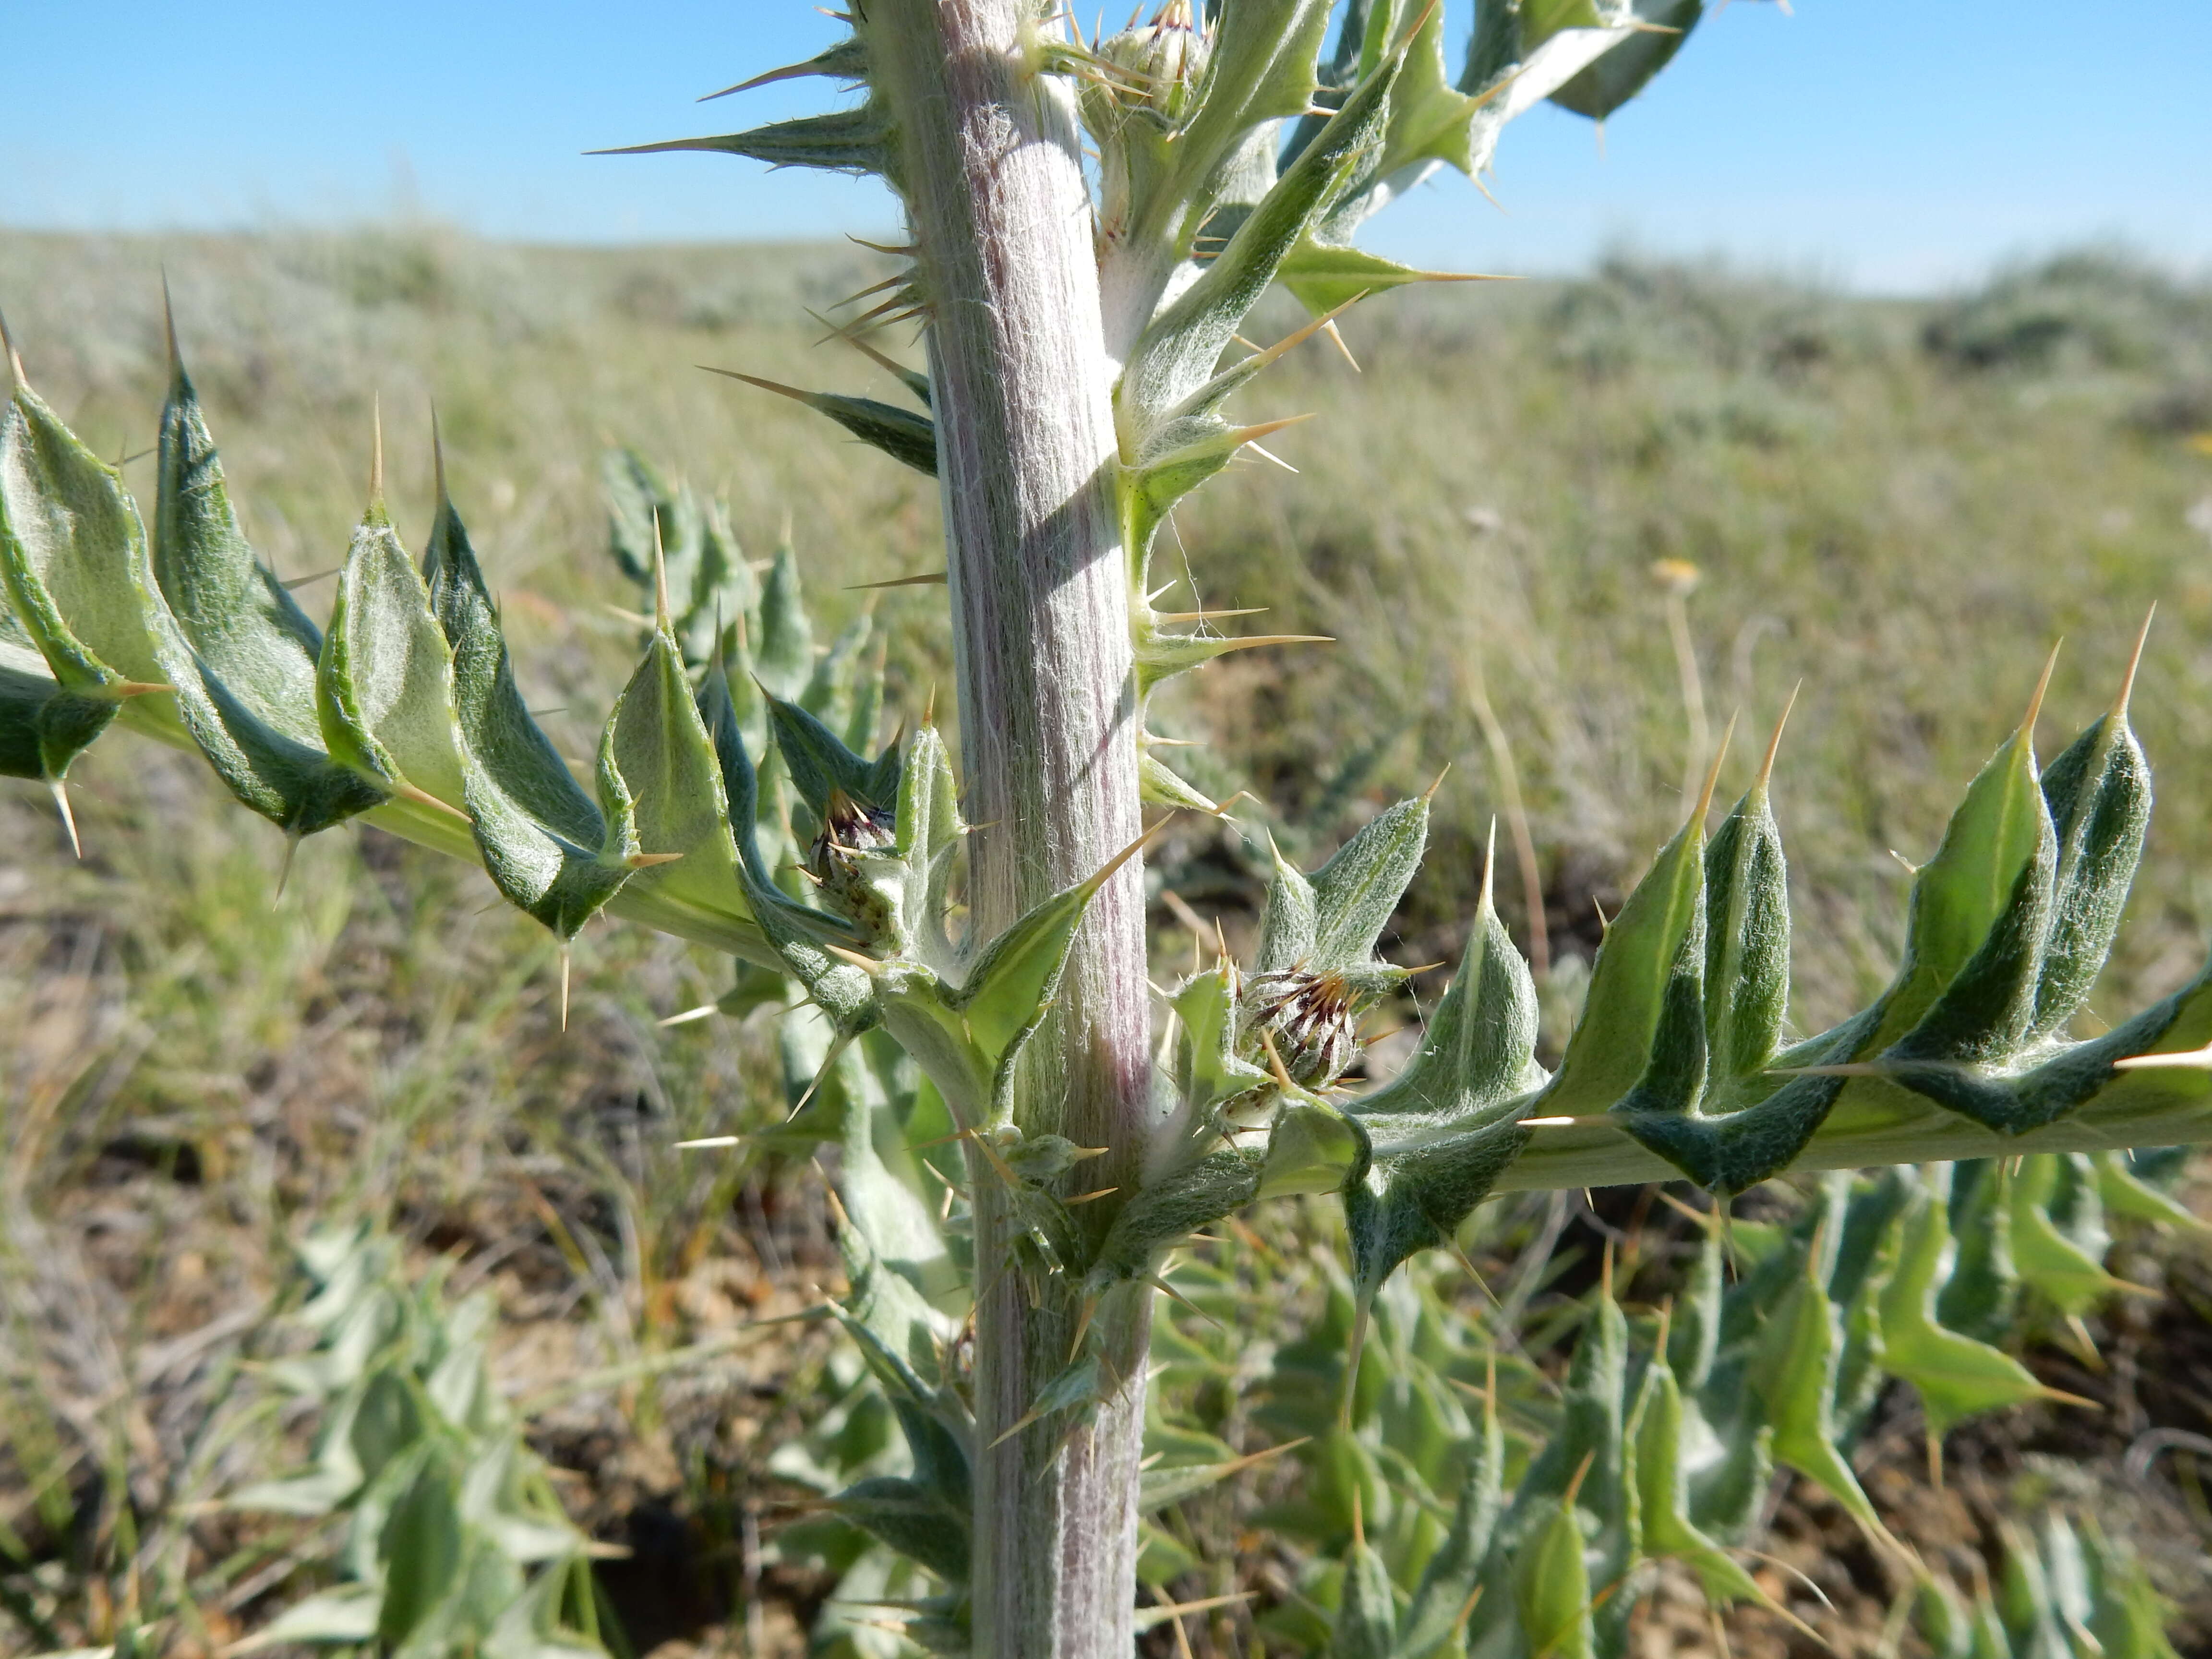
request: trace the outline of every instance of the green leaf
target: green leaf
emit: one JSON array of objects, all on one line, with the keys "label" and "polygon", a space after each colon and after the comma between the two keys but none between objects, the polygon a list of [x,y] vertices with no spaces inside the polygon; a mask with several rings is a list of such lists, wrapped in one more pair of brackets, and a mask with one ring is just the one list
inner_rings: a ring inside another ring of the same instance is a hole
[{"label": "green leaf", "polygon": [[319,714],[326,746],[332,757],[386,791],[428,796],[458,811],[464,793],[464,765],[456,728],[451,659],[444,634],[432,611],[428,590],[392,529],[380,501],[358,526],[340,577],[329,631],[323,642],[318,672]]},{"label": "green leaf", "polygon": [[1040,902],[984,946],[948,1003],[963,1018],[975,1045],[993,1066],[997,1066],[1034,1027],[1051,998],[1074,932],[1093,896],[1121,866],[1142,848],[1145,838],[1139,838],[1092,875]]},{"label": "green leaf", "polygon": [[1703,15],[1703,0],[1633,0],[1632,14],[1644,27],[1606,51],[1594,63],[1550,94],[1553,103],[1600,122],[1635,96],[1671,61]]},{"label": "green leaf", "polygon": [[1348,1104],[1373,1143],[1374,1168],[1345,1191],[1358,1285],[1370,1294],[1409,1255],[1419,1249],[1446,1243],[1528,1139],[1517,1121],[1526,1099],[1545,1079],[1533,1056],[1537,1017],[1533,982],[1494,909],[1486,872],[1482,899],[1461,968],[1430,1018],[1421,1046],[1390,1084]]},{"label": "green leaf", "polygon": [[1292,1099],[1283,1103],[1268,1139],[1257,1198],[1268,1198],[1306,1193],[1334,1193],[1365,1168],[1369,1159],[1368,1136],[1358,1122],[1323,1100]]},{"label": "green leaf", "polygon": [[1592,973],[1584,1006],[1556,1076],[1538,1104],[1548,1114],[1567,1115],[1609,1110],[1632,1114],[1679,1115],[1692,1104],[1705,1076],[1701,976],[1705,951],[1704,848],[1700,811],[1665,847],[1607,929]]},{"label": "green leaf", "polygon": [[1213,968],[1194,975],[1177,990],[1169,1004],[1176,1017],[1173,1077],[1179,1097],[1176,1122],[1187,1148],[1196,1152],[1209,1145],[1221,1128],[1219,1107],[1271,1085],[1268,1073],[1237,1055],[1237,971],[1224,958]]},{"label": "green leaf", "polygon": [[777,548],[760,601],[760,635],[753,652],[754,670],[770,695],[791,700],[800,698],[812,675],[815,659],[811,623],[804,602],[795,552],[787,543]]},{"label": "green leaf", "polygon": [[746,915],[750,912],[738,878],[737,859],[720,765],[695,702],[679,651],[672,635],[657,630],[641,662],[613,708],[603,737],[599,765],[602,796],[612,807],[627,801],[640,851],[647,856],[678,854],[674,860],[637,871],[629,883],[674,902],[725,915]]},{"label": "green leaf", "polygon": [[114,718],[118,705],[112,699],[62,691],[36,653],[0,638],[0,775],[59,783],[74,757],[89,745]]},{"label": "green leaf", "polygon": [[1189,123],[1176,137],[1174,168],[1159,189],[1163,201],[1199,204],[1192,225],[1219,191],[1223,173],[1255,130],[1273,122],[1302,116],[1312,102],[1320,52],[1332,6],[1325,0],[1223,0],[1214,21],[1214,37],[1205,79]]},{"label": "green leaf", "polygon": [[1085,1290],[1091,1293],[1102,1293],[1119,1283],[1151,1278],[1162,1250],[1253,1200],[1258,1190],[1264,1155],[1254,1150],[1231,1149],[1212,1152],[1176,1172],[1146,1185],[1119,1211],[1097,1252]]},{"label": "green leaf", "polygon": [[265,1647],[293,1643],[313,1644],[351,1644],[368,1643],[377,1636],[381,1596],[373,1585],[349,1584],[313,1595],[287,1608],[240,1644],[234,1651],[249,1651]]},{"label": "green leaf", "polygon": [[1486,1390],[1471,1462],[1455,1500],[1452,1520],[1443,1540],[1426,1563],[1401,1624],[1404,1659],[1429,1659],[1447,1649],[1469,1609],[1482,1577],[1503,1505],[1502,1486],[1505,1450],[1497,1411],[1496,1389]]},{"label": "green leaf", "polygon": [[1679,1560],[1695,1572],[1708,1599],[1720,1602],[1747,1601],[1771,1608],[1774,1605],[1743,1566],[1693,1523],[1688,1513],[1688,1482],[1681,1455],[1688,1425],[1680,1386],[1663,1355],[1655,1355],[1647,1370],[1630,1430],[1643,1554]]},{"label": "green leaf", "polygon": [[924,725],[908,740],[905,754],[896,757],[897,783],[894,823],[894,852],[908,869],[902,927],[905,938],[921,942],[924,959],[940,972],[949,968],[954,952],[944,932],[946,889],[964,831],[959,815],[957,783],[946,744],[933,726]]},{"label": "green leaf", "polygon": [[1584,1559],[1584,1540],[1572,1505],[1547,1497],[1534,1510],[1532,1524],[1516,1557],[1515,1583],[1521,1629],[1533,1659],[1595,1659],[1589,1577]]},{"label": "green leaf", "polygon": [[1255,957],[1255,972],[1262,974],[1288,970],[1305,963],[1311,955],[1318,927],[1314,890],[1305,876],[1285,859],[1270,836],[1268,845],[1272,868]]},{"label": "green leaf", "polygon": [[1885,1371],[1911,1382],[1920,1395],[1931,1434],[1940,1439],[1954,1425],[1972,1415],[2045,1397],[2048,1392],[2024,1366],[2001,1351],[1938,1323],[1936,1312],[1938,1276],[1947,1276],[1952,1239],[1948,1220],[1949,1168],[1937,1165],[1930,1182],[1917,1186],[1905,1211],[1895,1269],[1881,1297],[1879,1307]]},{"label": "green leaf", "polygon": [[1705,857],[1705,1025],[1713,1086],[1725,1101],[1731,1084],[1756,1081],[1778,1048],[1788,1001],[1790,927],[1786,866],[1763,774],[1758,784],[1740,800],[1712,838]]},{"label": "green leaf", "polygon": [[1304,966],[1312,972],[1365,969],[1371,963],[1375,945],[1419,865],[1427,829],[1428,799],[1425,797],[1399,802],[1364,828],[1310,878],[1315,911],[1315,940]]},{"label": "green leaf", "polygon": [[1277,275],[1285,287],[1308,311],[1316,316],[1326,315],[1364,295],[1378,294],[1399,287],[1424,283],[1475,280],[1451,273],[1430,271],[1413,267],[1347,246],[1320,242],[1309,234],[1285,256]]},{"label": "green leaf", "polygon": [[2045,798],[2055,826],[2058,848],[2051,922],[2036,997],[2031,1035],[2039,1036],[2058,1030],[2080,1006],[2096,981],[2118,928],[2148,830],[2152,793],[2148,764],[2128,723],[2123,704],[2086,729],[2052,763],[2041,780]]},{"label": "green leaf", "polygon": [[872,399],[805,391],[733,370],[711,369],[713,373],[788,397],[829,417],[857,438],[929,477],[937,474],[937,443],[934,424],[928,417]]},{"label": "green leaf", "polygon": [[2089,1203],[2094,1204],[2094,1187],[2087,1186],[2067,1154],[2036,1154],[2020,1158],[2007,1182],[2013,1256],[2021,1278],[2065,1316],[2080,1316],[2123,1285],[2103,1269],[2103,1236],[2100,1214],[2087,1241],[2062,1227],[2054,1212],[2069,1176]]},{"label": "green leaf", "polygon": [[969,1516],[948,1504],[938,1494],[910,1479],[877,1475],[845,1488],[832,1502],[836,1512],[954,1585],[965,1583],[969,1571]]},{"label": "green leaf", "polygon": [[432,608],[451,652],[453,705],[465,769],[463,798],[485,867],[505,897],[565,939],[569,938],[622,887],[629,874],[623,858],[635,848],[634,821],[609,824],[528,711],[515,683],[509,653],[480,567],[458,512],[443,495],[424,559]]},{"label": "green leaf", "polygon": [[18,624],[42,654],[56,683],[69,693],[116,699],[129,683],[159,685],[162,674],[144,616],[145,533],[118,471],[102,462],[78,441],[27,386],[17,383],[11,401],[0,413],[0,580]]},{"label": "green leaf", "polygon": [[1380,1553],[1362,1536],[1356,1536],[1345,1558],[1341,1593],[1329,1647],[1330,1659],[1394,1659],[1397,1650],[1395,1594],[1389,1568]]},{"label": "green leaf", "polygon": [[1843,1346],[1837,1312],[1815,1274],[1816,1251],[1807,1249],[1783,1297],[1765,1319],[1752,1366],[1752,1381],[1773,1428],[1772,1455],[1825,1490],[1873,1536],[1887,1543],[1889,1537],[1835,1439],[1832,1407]]},{"label": "green leaf", "polygon": [[728,154],[764,161],[774,167],[800,166],[856,174],[887,172],[890,163],[890,131],[872,104],[860,108],[775,123],[738,133],[683,139],[592,152],[599,155],[638,155],[681,151],[698,151]]},{"label": "green leaf", "polygon": [[2041,944],[2057,853],[2055,834],[2035,767],[2030,719],[1981,770],[1951,820],[1937,853],[1915,878],[1905,963],[1882,1004],[1881,1021],[1866,1049],[1886,1049],[1911,1034],[1915,1040],[1899,1057],[1923,1057],[1921,1050],[1943,1047],[1943,1058],[1972,1057],[2017,1045],[2033,1009],[2035,960]]},{"label": "green leaf", "polygon": [[173,687],[184,724],[217,774],[241,802],[294,835],[315,833],[381,803],[387,793],[326,753],[317,708],[318,630],[246,544],[230,504],[219,457],[183,362],[173,354],[171,382],[159,440],[159,493],[152,549],[153,573],[174,625],[152,630],[163,676]]},{"label": "green leaf", "polygon": [[772,730],[794,788],[818,817],[826,811],[833,792],[840,790],[857,802],[882,810],[893,807],[898,797],[901,763],[896,749],[887,750],[872,763],[850,750],[838,736],[800,705],[770,697],[769,710]]},{"label": "green leaf", "polygon": [[[1287,254],[1352,176],[1370,149],[1381,141],[1396,62],[1393,59],[1355,92],[1314,143],[1267,193],[1195,283],[1152,320],[1136,343],[1117,392],[1117,406],[1143,437],[1189,394],[1207,381],[1243,318],[1269,286]],[[1140,526],[1135,550],[1149,540],[1149,526]]]},{"label": "green leaf", "polygon": [[[1580,1334],[1562,1392],[1560,1425],[1527,1471],[1516,1494],[1511,1532],[1521,1539],[1530,1535],[1529,1517],[1554,1498],[1563,1501],[1571,1522],[1578,1513],[1577,1539],[1588,1534],[1601,1583],[1614,1583],[1626,1570],[1632,1553],[1630,1449],[1626,1436],[1627,1327],[1608,1279],[1590,1297],[1590,1315]],[[1565,1603],[1555,1601],[1547,1621],[1564,1624]],[[1587,1620],[1589,1595],[1585,1586],[1577,1606]]]}]

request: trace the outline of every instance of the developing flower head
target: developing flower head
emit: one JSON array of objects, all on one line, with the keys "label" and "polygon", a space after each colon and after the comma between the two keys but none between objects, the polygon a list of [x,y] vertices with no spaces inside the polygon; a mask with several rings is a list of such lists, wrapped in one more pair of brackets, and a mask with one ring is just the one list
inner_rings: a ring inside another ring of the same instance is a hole
[{"label": "developing flower head", "polygon": [[1144,108],[1173,124],[1180,122],[1190,107],[1210,57],[1211,37],[1194,19],[1189,0],[1167,0],[1150,24],[1110,37],[1097,50],[1115,83],[1114,96],[1125,111]]},{"label": "developing flower head", "polygon": [[1373,998],[1341,974],[1293,969],[1255,975],[1246,987],[1243,1025],[1249,1039],[1256,1042],[1264,1034],[1292,1082],[1314,1091],[1326,1087],[1347,1070],[1359,1052],[1357,1021]]},{"label": "developing flower head", "polygon": [[878,879],[875,866],[889,857],[896,840],[893,815],[849,794],[841,787],[833,787],[824,805],[821,830],[811,848],[806,866],[825,900],[872,938],[882,938],[893,929],[896,918],[895,895]]}]

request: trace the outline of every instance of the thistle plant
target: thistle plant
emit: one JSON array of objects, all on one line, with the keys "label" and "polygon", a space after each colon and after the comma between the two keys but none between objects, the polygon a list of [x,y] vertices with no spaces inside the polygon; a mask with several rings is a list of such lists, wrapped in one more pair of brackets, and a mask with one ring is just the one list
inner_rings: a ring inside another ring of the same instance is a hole
[{"label": "thistle plant", "polygon": [[[1485,890],[1464,957],[1402,1072],[1364,1096],[1343,1088],[1360,1012],[1407,978],[1376,949],[1424,851],[1428,802],[1400,802],[1312,872],[1276,857],[1255,959],[1203,964],[1153,1006],[1139,876],[1146,807],[1223,811],[1170,769],[1146,720],[1154,689],[1231,651],[1285,642],[1153,608],[1152,547],[1178,501],[1289,420],[1246,410],[1268,367],[1366,295],[1443,277],[1358,249],[1363,222],[1440,167],[1480,174],[1508,122],[1545,100],[1602,118],[1657,75],[1700,21],[1699,0],[1482,0],[1454,75],[1446,9],[1401,0],[1170,0],[1150,22],[1089,41],[1030,0],[854,0],[845,40],[765,79],[819,76],[864,92],[839,112],[665,145],[884,177],[907,214],[898,275],[847,336],[896,374],[908,404],[774,386],[941,485],[962,764],[928,716],[878,749],[880,689],[857,634],[812,664],[787,553],[757,590],[720,517],[629,457],[614,464],[618,550],[647,586],[643,653],[580,781],[522,704],[489,585],[446,489],[418,562],[385,510],[380,453],[326,627],[313,623],[245,542],[173,326],[151,532],[119,480],[40,401],[10,343],[11,398],[0,434],[0,768],[64,793],[71,760],[114,722],[204,756],[234,795],[294,841],[358,817],[483,866],[501,895],[565,941],[602,909],[730,954],[740,966],[725,1010],[803,1000],[785,1035],[796,1114],[780,1136],[836,1145],[850,1294],[837,1305],[904,1435],[902,1464],[843,1487],[837,1510],[928,1575],[905,1605],[910,1641],[988,1656],[1127,1655],[1132,1641],[1153,1289],[1169,1250],[1243,1206],[1288,1194],[1336,1194],[1350,1241],[1345,1334],[1392,1331],[1394,1277],[1497,1192],[1682,1178],[1724,1201],[1784,1172],[2064,1154],[2013,1179],[2005,1213],[2053,1260],[2118,1148],[2191,1141],[2212,1130],[2212,981],[2083,1042],[2068,1032],[2111,947],[2146,832],[2151,784],[2119,693],[2045,770],[2034,749],[2040,694],[1978,777],[1913,887],[1904,963],[1874,1005],[1824,1033],[1790,1036],[1786,870],[1767,791],[1780,729],[1750,789],[1706,832],[1721,764],[1608,930],[1558,1071],[1536,1061],[1534,987]],[[1650,1554],[1684,1556],[1719,1596],[1745,1593],[1723,1546],[1738,1510],[1701,1510],[1680,1452],[1728,1336],[1709,1298],[1638,1352],[1609,1300],[1592,1310],[1569,1428],[1502,1510],[1479,1468],[1491,1428],[1450,1424],[1470,1453],[1451,1576],[1431,1595],[1363,1540],[1347,1559],[1334,1651],[1407,1656],[1462,1650],[1478,1585],[1485,1651],[1619,1653],[1626,1622],[1589,1607]],[[1811,1231],[1761,1264],[1787,1312],[1744,1352],[1728,1480],[1787,1462],[1875,1520],[1836,1449],[1841,1378],[1878,1335],[1940,1416],[2027,1386],[1942,1305],[1927,1240],[1958,1198],[1896,1176],[1874,1189],[1896,1223],[1887,1275],[1867,1272],[1841,1183]],[[1279,283],[1313,321],[1267,348],[1239,343],[1254,306]],[[919,325],[927,370],[902,368],[870,335],[902,320]]]}]

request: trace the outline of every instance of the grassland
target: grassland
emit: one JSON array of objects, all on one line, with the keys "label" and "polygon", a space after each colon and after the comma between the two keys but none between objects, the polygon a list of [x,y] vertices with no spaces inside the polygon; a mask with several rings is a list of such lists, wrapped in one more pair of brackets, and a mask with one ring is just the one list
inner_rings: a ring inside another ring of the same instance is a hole
[{"label": "grassland", "polygon": [[[1765,727],[1802,682],[1776,785],[1798,915],[1797,999],[1808,1024],[1855,1006],[1887,975],[1902,933],[1906,861],[1926,857],[1964,781],[2019,717],[2046,652],[2064,635],[2044,727],[2046,753],[2111,699],[2142,613],[2160,605],[2135,707],[2161,793],[2134,916],[2095,1007],[2129,1011],[2194,973],[2212,930],[2212,297],[2094,258],[1926,305],[1856,301],[1727,273],[1615,262],[1581,282],[1443,289],[1370,305],[1345,326],[1363,372],[1316,345],[1261,386],[1253,415],[1322,412],[1274,444],[1297,478],[1252,462],[1199,497],[1157,562],[1180,608],[1267,606],[1267,630],[1330,635],[1332,647],[1234,656],[1166,702],[1204,787],[1255,790],[1285,844],[1311,855],[1449,763],[1430,866],[1399,920],[1401,961],[1455,957],[1502,779],[1470,700],[1479,683],[1518,763],[1562,1006],[1618,899],[1680,814],[1693,745],[1657,561],[1697,567],[1686,613],[1707,720]],[[75,862],[40,792],[9,785],[0,810],[0,1547],[38,1565],[5,1578],[53,1637],[88,1638],[129,1597],[239,1541],[193,1517],[267,1455],[265,1435],[205,1431],[272,1346],[303,1218],[367,1213],[501,1297],[502,1375],[525,1391],[586,1376],[532,1419],[579,1517],[638,1553],[609,1571],[641,1651],[663,1636],[787,1642],[821,1587],[759,1560],[762,1469],[830,1362],[816,1336],[737,1337],[740,1319],[800,1309],[834,1271],[818,1182],[773,1155],[719,1164],[674,1153],[674,1139],[752,1121],[781,1097],[765,1023],[655,1024],[724,989],[726,963],[614,924],[579,942],[575,1018],[558,1030],[550,945],[477,874],[367,830],[308,842],[279,901],[280,837],[230,805],[199,767],[124,736],[93,751],[74,785],[87,855]],[[630,653],[629,591],[606,559],[597,457],[622,441],[727,500],[748,552],[797,545],[823,635],[869,600],[852,589],[938,562],[934,488],[809,416],[694,365],[884,395],[879,375],[805,325],[884,270],[858,248],[527,250],[405,228],[343,237],[142,240],[0,234],[0,295],[36,384],[143,495],[161,382],[160,269],[256,544],[313,608],[362,504],[373,402],[382,410],[395,517],[415,542],[428,521],[431,403],[534,704],[569,752],[584,754]],[[1249,927],[1259,890],[1243,842],[1211,826],[1172,832],[1154,878],[1197,915]],[[884,594],[895,702],[911,714],[951,671],[927,588]],[[282,1579],[253,1571],[203,1609],[210,1650],[250,1629]],[[716,1582],[752,1597],[749,1626],[687,1565],[708,1510],[731,1524]],[[2128,1377],[2116,1434],[2212,1415]],[[2115,1368],[2141,1364],[2177,1327],[2116,1322]],[[702,1341],[715,1351],[653,1383],[639,1364]],[[0,1652],[35,1650],[33,1627],[0,1613]],[[1189,947],[1165,900],[1156,913],[1164,954]],[[1504,878],[1504,910],[1525,939],[1529,896]],[[1738,742],[1723,789],[1747,780],[1757,745]]]}]

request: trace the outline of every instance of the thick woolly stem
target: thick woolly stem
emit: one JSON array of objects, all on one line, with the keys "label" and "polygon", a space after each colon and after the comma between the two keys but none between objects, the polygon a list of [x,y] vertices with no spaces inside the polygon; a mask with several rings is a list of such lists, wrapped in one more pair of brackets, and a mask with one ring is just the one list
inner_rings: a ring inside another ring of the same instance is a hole
[{"label": "thick woolly stem", "polygon": [[[1036,13],[1020,0],[870,0],[865,19],[872,90],[888,114],[927,311],[969,813],[972,923],[989,934],[1052,892],[1093,873],[1140,830],[1125,571],[1115,503],[1115,449],[1090,213],[1071,99],[1063,82],[1030,72]],[[988,1168],[976,1170],[975,1652],[990,1659],[1124,1659],[1130,1650],[1144,1352],[1144,1302],[1117,1310],[1106,1340],[1109,1397],[1082,1423],[1055,1416],[1009,1436],[1045,1383],[1067,1365],[1079,1320],[1072,1278],[1014,1267],[1017,1226]],[[1052,1016],[1025,1052],[1014,1108],[1019,1127],[1109,1151],[1077,1166],[1084,1188],[1130,1187],[1137,1176],[1150,1103],[1142,875],[1133,861],[1098,894],[1073,947]],[[1111,1197],[1076,1212],[1094,1230],[1117,1207]]]}]

